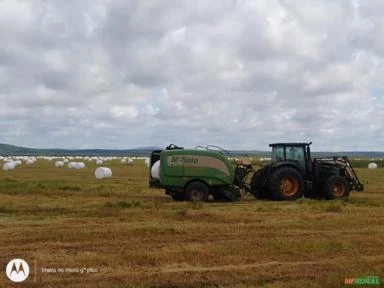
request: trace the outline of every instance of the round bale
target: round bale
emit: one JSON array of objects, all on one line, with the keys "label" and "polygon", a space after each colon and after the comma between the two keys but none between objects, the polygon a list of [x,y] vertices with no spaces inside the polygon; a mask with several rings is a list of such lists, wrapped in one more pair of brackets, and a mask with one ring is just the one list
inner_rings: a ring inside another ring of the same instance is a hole
[{"label": "round bale", "polygon": [[369,163],[368,166],[369,169],[374,169],[378,168],[378,165],[376,163],[372,162],[373,163]]},{"label": "round bale", "polygon": [[85,168],[85,163],[83,162],[77,162],[77,167],[76,165],[75,169],[81,169]]},{"label": "round bale", "polygon": [[64,162],[62,161],[56,161],[55,163],[55,167],[63,167],[64,166]]},{"label": "round bale", "polygon": [[155,162],[151,168],[151,174],[152,178],[159,179],[160,179],[160,160],[159,160]]},{"label": "round bale", "polygon": [[77,162],[69,162],[68,164],[68,168],[73,169],[75,169],[76,165],[77,167]]},{"label": "round bale", "polygon": [[4,163],[3,166],[3,170],[14,170],[16,165],[15,162],[11,161]]},{"label": "round bale", "polygon": [[112,170],[110,168],[106,167],[98,167],[95,171],[95,176],[97,179],[101,179],[110,178],[112,177]]}]

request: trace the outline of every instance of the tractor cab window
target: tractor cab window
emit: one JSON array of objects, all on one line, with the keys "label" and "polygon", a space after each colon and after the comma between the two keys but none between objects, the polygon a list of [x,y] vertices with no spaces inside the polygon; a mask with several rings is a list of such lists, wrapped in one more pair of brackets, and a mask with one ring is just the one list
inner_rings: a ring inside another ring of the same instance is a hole
[{"label": "tractor cab window", "polygon": [[284,147],[274,147],[272,151],[272,162],[277,162],[284,161]]},{"label": "tractor cab window", "polygon": [[302,147],[287,147],[286,150],[286,160],[288,161],[292,161],[298,164],[299,164],[300,167],[305,168],[305,159],[304,148]]}]

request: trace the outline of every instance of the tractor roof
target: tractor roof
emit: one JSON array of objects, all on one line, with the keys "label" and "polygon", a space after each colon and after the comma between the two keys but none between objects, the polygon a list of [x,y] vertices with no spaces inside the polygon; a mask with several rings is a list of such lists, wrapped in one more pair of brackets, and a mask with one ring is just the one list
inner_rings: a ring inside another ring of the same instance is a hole
[{"label": "tractor roof", "polygon": [[275,143],[269,144],[269,147],[278,147],[295,146],[308,146],[312,144],[312,142],[307,143],[303,142],[297,142],[295,143]]}]

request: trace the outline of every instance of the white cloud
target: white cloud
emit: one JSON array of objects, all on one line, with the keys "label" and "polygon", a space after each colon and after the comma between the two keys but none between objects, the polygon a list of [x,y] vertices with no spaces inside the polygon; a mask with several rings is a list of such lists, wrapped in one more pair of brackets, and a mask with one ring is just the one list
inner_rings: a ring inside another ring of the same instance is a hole
[{"label": "white cloud", "polygon": [[316,149],[383,150],[384,88],[382,81],[384,70],[384,21],[382,17],[384,5],[381,1],[263,1],[230,0],[210,1],[201,0],[127,1],[120,0],[98,1],[5,1],[0,1],[0,101],[4,104],[0,108],[0,127],[3,132],[3,143],[39,147],[73,147],[123,148],[174,143],[189,147],[201,144],[212,144],[235,149],[268,149],[267,144],[276,141],[312,141]]}]

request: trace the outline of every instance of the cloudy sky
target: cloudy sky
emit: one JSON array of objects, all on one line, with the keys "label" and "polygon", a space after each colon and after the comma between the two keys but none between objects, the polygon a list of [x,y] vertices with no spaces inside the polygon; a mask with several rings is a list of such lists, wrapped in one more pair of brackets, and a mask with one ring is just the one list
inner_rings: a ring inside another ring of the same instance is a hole
[{"label": "cloudy sky", "polygon": [[313,141],[313,148],[319,150],[384,150],[384,2],[380,0],[326,0],[322,1],[270,0],[261,1],[233,0],[55,0],[0,0],[0,143],[42,148],[116,148],[120,149],[151,145],[163,146],[173,143],[189,147],[212,144],[231,149],[268,149],[268,143],[282,141]]}]

